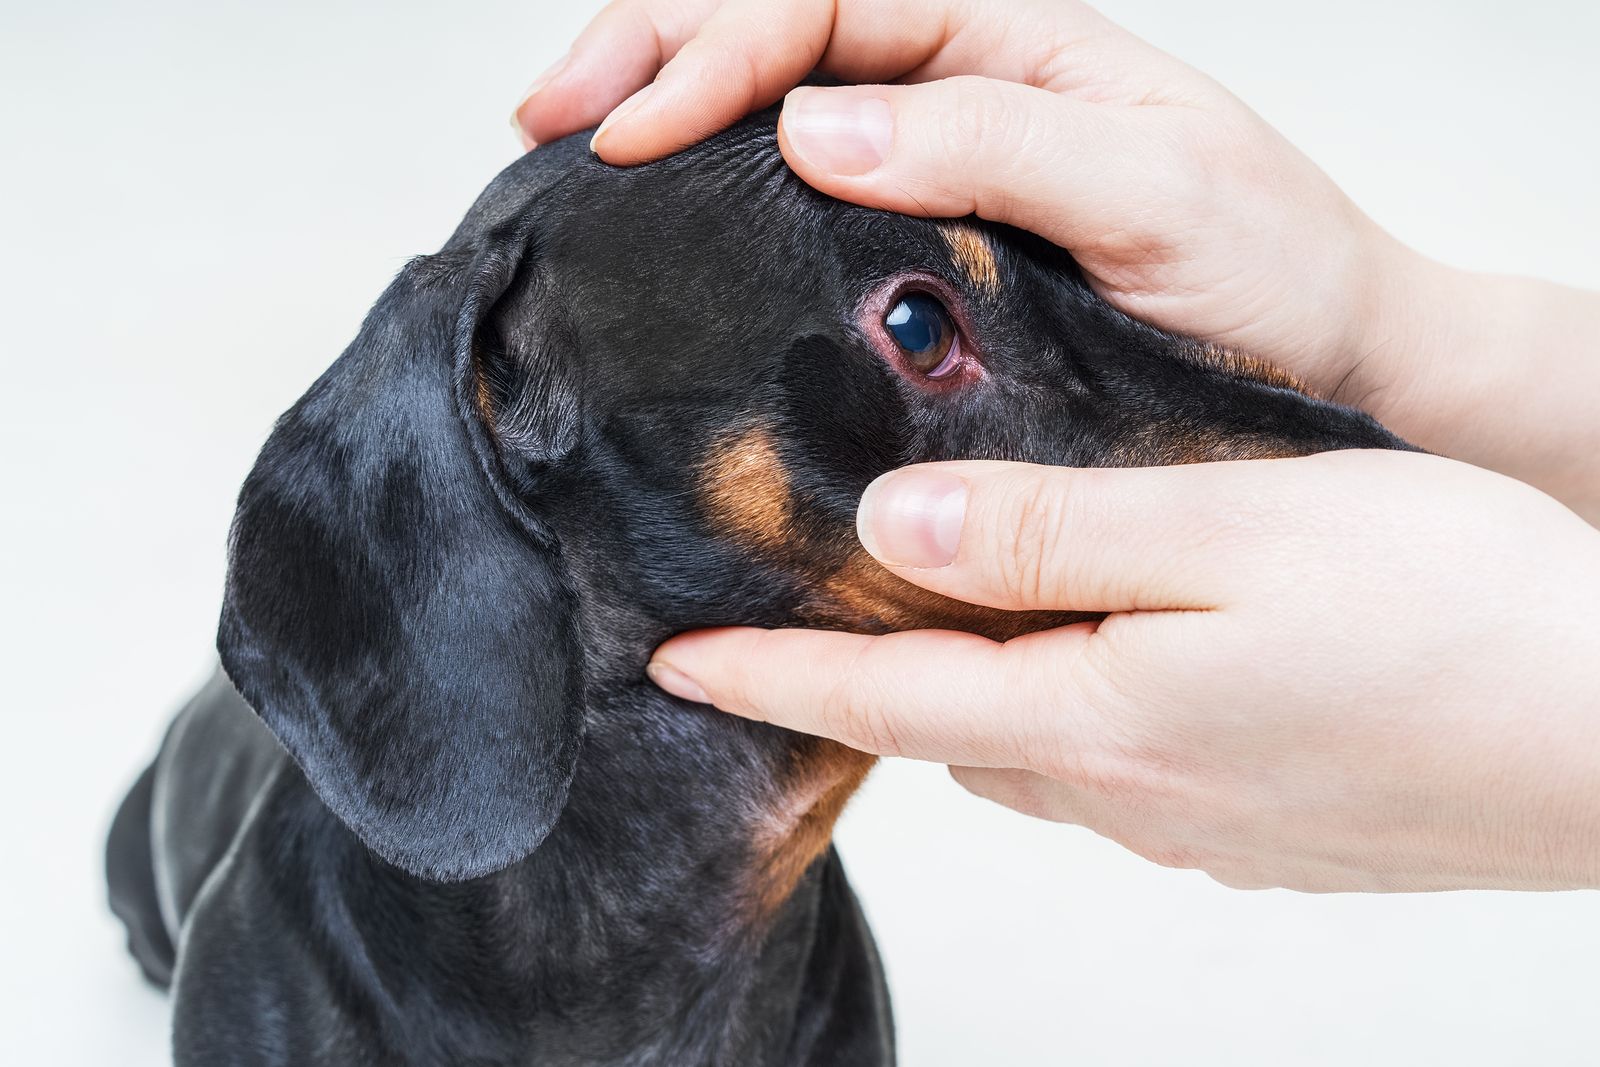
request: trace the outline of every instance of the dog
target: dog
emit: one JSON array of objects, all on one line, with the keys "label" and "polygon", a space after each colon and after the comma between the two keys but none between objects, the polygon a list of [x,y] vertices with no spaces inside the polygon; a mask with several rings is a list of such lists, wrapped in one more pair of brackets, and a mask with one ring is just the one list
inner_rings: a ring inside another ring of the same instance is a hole
[{"label": "dog", "polygon": [[144,974],[174,993],[174,1061],[187,1065],[883,1065],[895,1057],[888,991],[874,943],[830,839],[834,822],[874,759],[845,747],[681,702],[650,686],[642,671],[654,646],[682,629],[731,624],[823,627],[869,633],[938,626],[1004,640],[1084,616],[996,611],[942,599],[879,569],[853,536],[857,499],[874,476],[910,462],[979,457],[1079,466],[1151,465],[1407,446],[1361,412],[1315,397],[1266,364],[1140,324],[1097,300],[1067,253],[1029,234],[973,220],[919,220],[832,201],[800,182],[781,162],[770,109],[672,158],[627,170],[601,164],[576,137],[536,149],[496,177],[440,252],[412,261],[377,302],[353,343],[278,423],[238,497],[218,639],[223,670],[184,709],[117,813],[107,846],[110,898]]}]

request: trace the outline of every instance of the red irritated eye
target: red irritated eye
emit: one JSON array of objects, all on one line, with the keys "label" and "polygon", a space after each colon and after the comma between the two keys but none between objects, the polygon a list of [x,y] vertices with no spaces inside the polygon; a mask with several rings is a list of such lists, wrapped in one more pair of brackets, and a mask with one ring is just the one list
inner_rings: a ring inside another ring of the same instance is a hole
[{"label": "red irritated eye", "polygon": [[971,327],[958,294],[941,278],[924,272],[908,272],[888,279],[875,288],[857,309],[857,324],[868,340],[890,366],[911,382],[943,391],[953,387],[968,385],[984,375],[981,357],[972,341]]},{"label": "red irritated eye", "polygon": [[885,313],[882,325],[909,365],[931,379],[940,379],[954,372],[959,363],[960,351],[959,334],[949,313],[938,298],[926,292],[911,289],[903,294]]}]

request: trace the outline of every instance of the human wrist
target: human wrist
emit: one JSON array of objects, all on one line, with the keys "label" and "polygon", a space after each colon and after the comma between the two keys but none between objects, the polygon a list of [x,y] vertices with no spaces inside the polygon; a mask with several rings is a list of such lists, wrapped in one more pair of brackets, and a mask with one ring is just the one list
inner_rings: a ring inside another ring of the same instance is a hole
[{"label": "human wrist", "polygon": [[1595,524],[1600,518],[1600,481],[1587,458],[1600,451],[1600,421],[1593,418],[1592,398],[1600,388],[1600,297],[1539,280],[1466,271],[1431,260],[1391,239],[1372,274],[1372,292],[1354,368],[1334,398],[1361,407],[1398,434],[1424,449],[1491,469],[1537,486]]},{"label": "human wrist", "polygon": [[1522,317],[1517,294],[1499,278],[1461,270],[1430,259],[1382,231],[1368,277],[1364,322],[1352,353],[1354,362],[1335,399],[1359,406],[1399,435],[1424,449],[1509,473],[1502,458],[1512,447],[1504,439],[1512,429],[1499,411],[1518,386],[1514,379],[1515,322]]},{"label": "human wrist", "polygon": [[1472,409],[1483,391],[1482,372],[1461,342],[1478,332],[1468,321],[1481,313],[1471,276],[1424,256],[1375,225],[1365,244],[1362,283],[1353,302],[1355,324],[1344,345],[1341,377],[1332,384],[1331,398],[1359,406],[1403,436],[1433,451],[1441,427],[1448,426],[1460,412]]}]

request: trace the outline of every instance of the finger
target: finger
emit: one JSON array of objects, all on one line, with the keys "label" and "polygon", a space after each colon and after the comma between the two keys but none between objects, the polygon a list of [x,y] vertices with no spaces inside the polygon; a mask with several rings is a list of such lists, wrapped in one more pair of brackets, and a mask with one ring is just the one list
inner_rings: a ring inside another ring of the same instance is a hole
[{"label": "finger", "polygon": [[778,135],[785,158],[800,177],[826,194],[860,204],[919,216],[956,217],[972,214],[1034,231],[1063,247],[1085,250],[1152,240],[1136,226],[1162,202],[1162,183],[1185,181],[1192,168],[1182,134],[1184,109],[1095,104],[1031,86],[981,77],[958,77],[922,84],[795,89],[786,97]]},{"label": "finger", "polygon": [[577,38],[568,52],[531,84],[512,114],[512,125],[521,132],[526,149],[596,125],[619,104],[653,80],[662,67],[694,35],[717,8],[720,0],[616,0],[596,15]]},{"label": "finger", "polygon": [[668,155],[719,131],[746,114],[771,103],[815,68],[827,48],[833,23],[834,0],[792,0],[776,5],[767,0],[734,0],[712,13],[694,38],[666,63],[653,83],[617,108],[598,129],[591,146],[607,162],[627,166]]},{"label": "finger", "polygon": [[1084,810],[1093,803],[1089,798],[1072,790],[1061,782],[1034,771],[1011,768],[952,766],[948,769],[953,779],[969,792],[1031,817],[1058,822],[1085,824]]},{"label": "finger", "polygon": [[950,597],[995,608],[1103,612],[1205,610],[1226,607],[1245,590],[1246,573],[1270,572],[1264,556],[1295,557],[1298,533],[1324,516],[1337,522],[1338,459],[1319,457],[1124,469],[1081,469],[1014,463],[959,462],[917,465],[888,473],[869,485],[858,510],[858,536],[872,556],[907,580]]},{"label": "finger", "polygon": [[922,80],[972,72],[1104,100],[1149,96],[1152,85],[1169,84],[1183,68],[1081,4],[1039,0],[988,8],[946,0],[931,6],[924,0],[785,0],[734,0],[707,19],[697,35],[665,67],[647,94],[618,109],[598,131],[592,147],[608,162],[625,165],[659,158],[721,129],[746,114],[775,102],[814,70],[848,81]]},{"label": "finger", "polygon": [[[682,698],[710,703],[733,714],[833,739],[862,751],[950,763],[1009,766],[1030,765],[1091,728],[1094,718],[1074,678],[1073,664],[1080,660],[1094,627],[1082,625],[1053,632],[1048,656],[1031,654],[1026,644],[1002,645],[968,633],[917,631],[875,637],[831,632],[736,628],[702,631],[675,637],[658,648],[647,671],[657,685]],[[1039,694],[1049,694],[1048,707],[1040,704]]]}]

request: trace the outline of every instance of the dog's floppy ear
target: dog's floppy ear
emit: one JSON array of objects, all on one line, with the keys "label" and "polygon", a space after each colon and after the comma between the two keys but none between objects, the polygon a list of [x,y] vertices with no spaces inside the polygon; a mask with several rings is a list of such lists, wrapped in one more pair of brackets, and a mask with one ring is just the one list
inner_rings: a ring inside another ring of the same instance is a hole
[{"label": "dog's floppy ear", "polygon": [[[583,678],[573,598],[563,578],[556,541],[528,504],[507,489],[485,425],[479,350],[495,344],[490,311],[512,283],[530,238],[514,221],[501,218],[408,266],[373,308],[354,343],[277,425],[242,490],[231,536],[230,563],[218,643],[228,675],[303,770],[321,800],[378,855],[417,876],[453,881],[492,872],[527,856],[547,835],[564,805],[582,737]],[[573,435],[570,420],[552,419],[568,440],[545,442],[544,459],[555,463]]]}]

